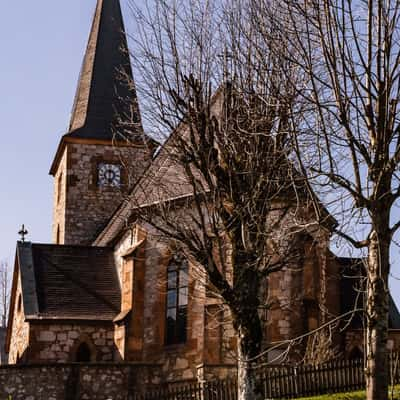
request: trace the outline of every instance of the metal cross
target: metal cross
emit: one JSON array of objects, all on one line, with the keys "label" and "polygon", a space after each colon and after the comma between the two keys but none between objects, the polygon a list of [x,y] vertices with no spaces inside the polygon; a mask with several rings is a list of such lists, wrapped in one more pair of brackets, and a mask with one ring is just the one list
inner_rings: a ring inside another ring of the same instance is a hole
[{"label": "metal cross", "polygon": [[17,233],[21,236],[21,240],[23,244],[25,241],[25,236],[29,233],[26,229],[24,224],[23,223],[21,230]]}]

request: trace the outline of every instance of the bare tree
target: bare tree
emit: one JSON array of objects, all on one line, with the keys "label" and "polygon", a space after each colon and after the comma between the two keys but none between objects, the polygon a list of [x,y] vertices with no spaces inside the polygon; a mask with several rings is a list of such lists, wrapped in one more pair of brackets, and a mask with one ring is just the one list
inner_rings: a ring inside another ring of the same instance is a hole
[{"label": "bare tree", "polygon": [[[306,195],[289,159],[291,141],[289,134],[295,129],[292,108],[298,96],[291,84],[281,77],[289,75],[288,64],[282,54],[271,52],[271,47],[285,47],[281,39],[264,43],[260,52],[259,34],[252,26],[253,11],[238,3],[223,7],[220,2],[198,1],[179,2],[158,1],[148,3],[146,11],[135,9],[137,29],[133,54],[137,75],[137,87],[143,101],[145,125],[164,134],[174,131],[162,149],[168,160],[161,157],[155,160],[154,177],[149,170],[145,182],[152,181],[151,187],[138,184],[131,202],[138,207],[138,217],[154,226],[161,235],[175,242],[204,273],[209,283],[228,308],[238,340],[239,400],[260,399],[252,365],[261,353],[265,331],[260,314],[267,312],[268,276],[279,269],[297,266],[304,239],[296,221],[306,222],[310,215],[310,209],[297,207],[299,198],[304,200]],[[298,79],[294,70],[292,80]],[[163,169],[169,173],[158,175]]]},{"label": "bare tree", "polygon": [[10,280],[9,265],[5,260],[0,263],[0,311],[1,323],[0,327],[7,327],[7,318],[9,305],[10,291]]},{"label": "bare tree", "polygon": [[304,119],[300,129],[294,132],[300,169],[312,188],[343,216],[340,220],[344,222],[337,228],[336,233],[351,244],[352,248],[365,250],[367,254],[367,272],[366,329],[367,363],[366,367],[367,395],[368,400],[385,400],[388,395],[388,352],[387,348],[389,297],[388,279],[390,271],[390,249],[393,237],[400,226],[400,221],[396,220],[393,211],[398,205],[400,194],[399,174],[400,148],[400,20],[400,0],[365,0],[360,1],[340,0],[283,1],[278,4],[267,0],[255,2],[259,8],[257,26],[267,42],[271,37],[270,29],[265,30],[262,17],[266,14],[274,13],[275,33],[285,36],[285,42],[290,43],[290,52],[284,52],[294,68],[301,70],[306,83],[296,91],[302,97]]}]

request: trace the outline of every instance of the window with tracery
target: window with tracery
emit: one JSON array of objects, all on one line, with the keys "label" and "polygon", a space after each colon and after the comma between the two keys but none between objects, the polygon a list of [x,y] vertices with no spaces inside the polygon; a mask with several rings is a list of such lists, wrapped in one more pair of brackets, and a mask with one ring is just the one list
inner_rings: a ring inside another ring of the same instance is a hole
[{"label": "window with tracery", "polygon": [[165,342],[167,345],[183,343],[186,342],[187,334],[187,319],[188,297],[188,262],[183,256],[175,255],[169,263],[167,270],[167,288],[166,311],[166,329]]}]

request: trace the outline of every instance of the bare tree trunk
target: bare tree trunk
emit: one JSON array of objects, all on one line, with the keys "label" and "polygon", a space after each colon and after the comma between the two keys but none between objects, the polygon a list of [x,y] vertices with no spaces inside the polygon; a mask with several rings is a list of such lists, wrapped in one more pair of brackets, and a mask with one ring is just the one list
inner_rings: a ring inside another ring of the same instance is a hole
[{"label": "bare tree trunk", "polygon": [[0,263],[0,310],[1,314],[0,327],[6,327],[7,323],[7,316],[9,304],[9,298],[10,294],[8,270],[8,263],[4,261]]},{"label": "bare tree trunk", "polygon": [[[238,328],[238,400],[262,400],[263,398],[262,394],[259,390],[259,386],[257,384],[255,364],[255,357],[259,355],[260,351],[260,341],[253,340],[261,333],[261,325],[256,323],[249,323],[251,324],[247,327],[242,326]],[[251,316],[249,320],[251,322]]]},{"label": "bare tree trunk", "polygon": [[[263,399],[262,394],[257,390],[256,373],[254,366],[257,362],[260,355],[263,332],[259,315],[258,310],[260,303],[259,298],[260,278],[256,272],[249,268],[245,268],[237,279],[237,293],[235,297],[235,303],[233,307],[233,324],[238,334],[238,400],[254,400]],[[239,254],[244,255],[240,250]]]},{"label": "bare tree trunk", "polygon": [[[389,372],[387,343],[388,333],[388,298],[389,252],[390,238],[385,238],[373,231],[370,238],[370,242],[368,250],[367,298],[367,361],[366,370],[367,398],[370,400],[384,400],[388,399]],[[384,221],[383,225],[387,228],[388,224]]]},{"label": "bare tree trunk", "polygon": [[263,399],[262,394],[257,391],[256,372],[252,365],[251,361],[248,360],[252,358],[246,353],[246,344],[245,346],[246,339],[242,338],[239,335],[238,348],[238,400],[254,400]]}]

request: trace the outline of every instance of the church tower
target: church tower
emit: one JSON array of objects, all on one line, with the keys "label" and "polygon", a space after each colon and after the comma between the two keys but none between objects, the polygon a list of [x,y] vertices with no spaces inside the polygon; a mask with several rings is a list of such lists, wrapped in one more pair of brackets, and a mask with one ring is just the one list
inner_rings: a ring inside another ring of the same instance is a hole
[{"label": "church tower", "polygon": [[54,178],[53,243],[85,245],[90,244],[151,161],[151,154],[155,144],[144,136],[135,89],[121,10],[119,0],[98,0],[88,43],[80,75],[68,133],[61,138],[50,172]]}]

